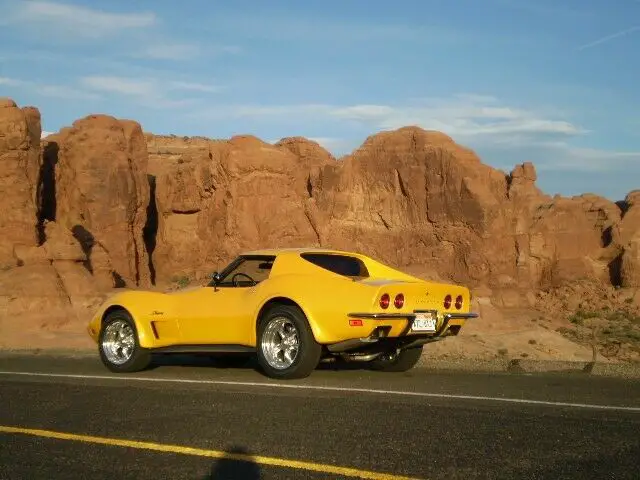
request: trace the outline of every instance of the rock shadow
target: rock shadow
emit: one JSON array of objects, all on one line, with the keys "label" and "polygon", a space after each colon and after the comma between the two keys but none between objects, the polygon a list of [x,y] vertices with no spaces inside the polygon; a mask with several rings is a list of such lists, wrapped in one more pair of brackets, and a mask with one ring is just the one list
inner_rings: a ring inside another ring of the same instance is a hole
[{"label": "rock shadow", "polygon": [[91,261],[91,253],[93,248],[95,244],[95,238],[86,228],[81,225],[76,225],[72,227],[71,231],[74,237],[79,243],[87,259],[82,263],[88,271],[92,274],[94,273],[93,268]]},{"label": "rock shadow", "polygon": [[143,231],[143,239],[148,258],[148,266],[150,273],[151,281],[152,285],[155,285],[156,273],[153,261],[153,253],[156,246],[158,226],[158,213],[156,199],[156,177],[152,175],[147,175],[147,179],[149,186],[150,197],[146,212],[147,219]]},{"label": "rock shadow", "polygon": [[609,247],[612,244],[613,240],[613,227],[609,227],[603,230],[601,238],[603,248]]},{"label": "rock shadow", "polygon": [[622,285],[622,259],[623,253],[619,253],[608,265],[609,275],[610,282],[612,286],[618,287]]},{"label": "rock shadow", "polygon": [[36,228],[39,246],[45,242],[46,238],[44,227],[45,221],[55,221],[56,217],[56,184],[55,171],[58,161],[59,145],[55,142],[49,142],[43,150],[43,160],[39,172],[37,187],[37,200],[38,204],[37,219],[37,224]]}]

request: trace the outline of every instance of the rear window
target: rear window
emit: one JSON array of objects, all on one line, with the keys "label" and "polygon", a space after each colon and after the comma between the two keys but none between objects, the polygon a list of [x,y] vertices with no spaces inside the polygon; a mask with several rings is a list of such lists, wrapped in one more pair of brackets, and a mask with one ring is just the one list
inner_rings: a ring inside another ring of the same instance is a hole
[{"label": "rear window", "polygon": [[369,276],[368,270],[363,262],[357,258],[345,255],[330,254],[310,253],[302,253],[301,257],[317,266],[343,276],[350,277],[356,277],[365,278]]}]

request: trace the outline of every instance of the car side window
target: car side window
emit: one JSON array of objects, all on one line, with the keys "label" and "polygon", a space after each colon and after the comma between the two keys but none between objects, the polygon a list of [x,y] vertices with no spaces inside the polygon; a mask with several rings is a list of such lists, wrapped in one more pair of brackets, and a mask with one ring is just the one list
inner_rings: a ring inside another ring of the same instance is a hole
[{"label": "car side window", "polygon": [[257,259],[245,259],[223,277],[218,286],[239,287],[244,287],[251,286],[255,283],[259,283],[265,280],[269,277],[273,264],[273,260]]},{"label": "car side window", "polygon": [[301,257],[317,266],[325,269],[337,274],[351,278],[365,278],[369,277],[369,273],[364,263],[359,259],[355,257],[344,255],[332,254],[302,253]]}]

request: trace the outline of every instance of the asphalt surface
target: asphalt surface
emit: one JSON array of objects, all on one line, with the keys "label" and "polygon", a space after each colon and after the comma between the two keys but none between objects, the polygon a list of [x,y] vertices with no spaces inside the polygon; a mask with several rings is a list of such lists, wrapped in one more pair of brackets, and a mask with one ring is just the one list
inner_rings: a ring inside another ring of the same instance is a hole
[{"label": "asphalt surface", "polygon": [[[443,373],[415,370],[406,374],[387,374],[355,369],[322,368],[306,379],[293,382],[276,382],[249,368],[219,368],[207,360],[184,357],[167,360],[155,369],[131,375],[115,375],[105,370],[96,358],[0,355],[0,479],[117,478],[224,479],[346,478],[336,474],[313,472],[301,464],[274,465],[258,458],[253,461],[209,458],[182,453],[151,451],[131,446],[104,445],[83,440],[86,435],[173,445],[310,463],[317,466],[337,466],[417,478],[588,478],[639,478],[640,464],[640,381],[579,374]],[[2,430],[2,426],[78,435],[72,440]]]}]

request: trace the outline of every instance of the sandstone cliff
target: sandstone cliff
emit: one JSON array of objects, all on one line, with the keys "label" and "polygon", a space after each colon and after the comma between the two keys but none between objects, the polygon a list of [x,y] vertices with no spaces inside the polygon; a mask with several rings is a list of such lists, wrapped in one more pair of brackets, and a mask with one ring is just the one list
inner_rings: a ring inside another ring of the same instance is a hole
[{"label": "sandstone cliff", "polygon": [[0,100],[0,190],[3,214],[0,218],[0,327],[7,331],[22,311],[42,311],[53,305],[44,324],[82,324],[93,305],[112,288],[165,288],[177,276],[198,281],[243,250],[271,247],[313,245],[361,251],[426,278],[444,279],[471,285],[477,297],[490,298],[494,306],[509,308],[524,307],[545,310],[551,304],[560,317],[579,307],[565,289],[589,284],[591,299],[606,301],[621,288],[628,294],[619,301],[635,309],[640,301],[635,289],[640,286],[640,194],[636,190],[618,204],[594,195],[552,198],[537,189],[535,167],[530,163],[517,164],[509,174],[482,163],[475,153],[442,133],[409,127],[370,136],[355,152],[338,160],[316,143],[300,137],[285,138],[272,145],[247,134],[223,140],[143,134],[140,124],[103,115],[89,115],[40,142],[40,116],[36,108],[18,108],[12,100]]},{"label": "sandstone cliff", "polygon": [[492,289],[507,301],[524,303],[530,290],[561,285],[577,278],[588,278],[609,285],[622,274],[618,259],[622,251],[631,251],[632,233],[626,233],[618,239],[611,233],[619,227],[628,232],[638,232],[640,221],[622,221],[622,208],[608,200],[592,195],[569,198],[545,196],[535,185],[536,173],[531,163],[516,166],[510,175],[483,164],[473,152],[440,133],[409,127],[374,135],[352,154],[337,160],[315,143],[299,138],[285,139],[272,146],[252,137],[236,137],[228,141],[147,136],[150,155],[149,173],[155,177],[159,227],[153,259],[162,278],[174,271],[196,276],[211,271],[211,264],[224,261],[243,249],[271,246],[314,245],[359,250],[399,266],[435,271],[440,277]]}]

